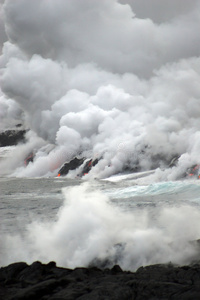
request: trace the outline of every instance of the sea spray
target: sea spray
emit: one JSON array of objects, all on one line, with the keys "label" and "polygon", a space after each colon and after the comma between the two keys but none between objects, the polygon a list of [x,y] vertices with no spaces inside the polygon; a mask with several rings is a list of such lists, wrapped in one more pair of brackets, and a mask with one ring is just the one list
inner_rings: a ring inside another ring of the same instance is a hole
[{"label": "sea spray", "polygon": [[112,202],[109,199],[104,193],[94,189],[94,186],[87,183],[71,188],[63,188],[63,195],[65,200],[53,220],[45,221],[35,217],[33,221],[27,225],[24,231],[20,233],[1,235],[1,265],[5,265],[15,261],[26,261],[30,263],[37,259],[46,262],[52,260],[56,261],[58,265],[72,268],[80,266],[96,265],[102,267],[110,267],[117,263],[124,269],[129,270],[134,270],[143,265],[172,262],[172,263],[183,264],[189,263],[198,258],[198,249],[196,241],[200,235],[200,213],[199,208],[184,204],[180,206],[162,206],[154,209],[153,213],[151,208],[123,211]]}]

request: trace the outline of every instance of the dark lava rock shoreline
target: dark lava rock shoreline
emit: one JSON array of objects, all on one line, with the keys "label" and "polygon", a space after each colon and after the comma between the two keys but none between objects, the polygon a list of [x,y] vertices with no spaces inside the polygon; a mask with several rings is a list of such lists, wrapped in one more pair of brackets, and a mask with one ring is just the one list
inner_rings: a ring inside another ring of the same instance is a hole
[{"label": "dark lava rock shoreline", "polygon": [[36,262],[30,265],[23,262],[18,262],[5,267],[0,268],[0,300],[41,300],[72,300],[76,299],[81,300],[157,300],[165,299],[194,300],[200,299],[200,264],[178,267],[170,264],[166,265],[154,265],[140,268],[135,272],[122,271],[118,264],[111,269],[102,270],[95,267],[70,269],[57,267],[55,262],[51,262],[47,264]]}]

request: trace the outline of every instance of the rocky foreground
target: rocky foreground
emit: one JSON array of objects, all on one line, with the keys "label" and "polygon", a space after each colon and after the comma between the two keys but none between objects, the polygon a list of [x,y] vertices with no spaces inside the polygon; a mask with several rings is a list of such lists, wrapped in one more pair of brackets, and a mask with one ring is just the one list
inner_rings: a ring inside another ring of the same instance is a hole
[{"label": "rocky foreground", "polygon": [[103,300],[105,299],[110,300],[114,299],[123,300],[146,300],[176,299],[183,300],[188,299],[195,300],[200,299],[200,264],[196,264],[189,266],[178,267],[171,265],[154,265],[140,268],[134,273],[122,271],[120,267],[116,265],[111,269],[107,269],[101,270],[96,267],[69,269],[57,267],[54,261],[47,264],[43,264],[39,262],[35,262],[29,266],[23,262],[19,262],[0,269],[0,299],[5,300],[44,300],[48,299],[55,300],[70,300],[74,299],[83,300]]}]

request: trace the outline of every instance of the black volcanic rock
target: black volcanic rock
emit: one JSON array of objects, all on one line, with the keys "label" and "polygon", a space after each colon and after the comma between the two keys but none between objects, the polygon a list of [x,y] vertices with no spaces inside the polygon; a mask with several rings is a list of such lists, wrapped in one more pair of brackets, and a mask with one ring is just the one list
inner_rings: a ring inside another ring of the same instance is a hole
[{"label": "black volcanic rock", "polygon": [[92,168],[93,167],[98,163],[99,159],[97,157],[95,160],[91,159],[88,161],[86,161],[83,167],[83,169],[80,175],[82,177],[84,175],[89,173]]},{"label": "black volcanic rock", "polygon": [[58,176],[62,176],[67,175],[70,170],[75,170],[77,168],[84,162],[85,158],[78,158],[77,157],[73,158],[70,162],[66,162],[61,168],[58,172]]},{"label": "black volcanic rock", "polygon": [[26,130],[7,130],[5,131],[0,133],[0,147],[11,146],[16,145],[20,142],[24,142],[25,140],[25,136]]},{"label": "black volcanic rock", "polygon": [[107,269],[101,270],[96,267],[86,268],[77,268],[73,270],[64,268],[56,267],[56,263],[43,264],[38,262],[28,265],[23,262],[9,265],[0,269],[0,299],[5,300],[65,300],[63,299],[72,300],[78,299],[81,300],[134,300],[165,300],[170,299],[193,300],[200,299],[200,264],[180,267],[174,266],[170,264],[166,265],[155,265],[139,268],[135,273],[123,271],[119,266],[115,266],[111,269]]},{"label": "black volcanic rock", "polygon": [[62,176],[67,175],[70,170],[74,170],[83,165],[83,168],[78,176],[82,177],[83,175],[88,174],[92,167],[93,167],[98,163],[99,159],[94,159],[96,160],[91,159],[87,160],[83,157],[81,158],[74,157],[71,161],[65,163],[58,172],[58,176]]}]

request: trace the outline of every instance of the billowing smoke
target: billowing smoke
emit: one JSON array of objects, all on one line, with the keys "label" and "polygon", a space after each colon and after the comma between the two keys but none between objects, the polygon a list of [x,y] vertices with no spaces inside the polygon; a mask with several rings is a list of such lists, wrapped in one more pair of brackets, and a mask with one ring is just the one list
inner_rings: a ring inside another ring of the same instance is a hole
[{"label": "billowing smoke", "polygon": [[[169,1],[162,1],[164,7],[159,9],[159,20],[158,17],[158,1],[149,1],[156,9],[147,15],[145,1],[89,0],[84,1],[72,0],[49,1],[37,0],[33,1],[23,0],[5,0],[3,7],[4,22],[8,41],[4,43],[0,61],[2,94],[0,100],[1,116],[6,114],[7,118],[22,119],[25,126],[31,130],[27,142],[30,148],[33,132],[47,144],[55,144],[54,151],[42,156],[36,148],[36,157],[26,170],[21,165],[13,174],[23,176],[43,176],[51,174],[66,161],[83,152],[92,157],[96,156],[104,158],[92,169],[91,175],[104,177],[128,168],[146,170],[158,167],[165,167],[174,156],[181,156],[178,163],[179,169],[175,168],[170,172],[170,178],[175,178],[186,167],[193,163],[199,163],[200,125],[200,84],[200,38],[199,34],[200,14],[200,1],[182,1],[180,6],[176,0],[173,8]],[[54,168],[47,163],[55,158]],[[41,164],[47,166],[41,170]]]}]

